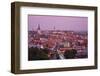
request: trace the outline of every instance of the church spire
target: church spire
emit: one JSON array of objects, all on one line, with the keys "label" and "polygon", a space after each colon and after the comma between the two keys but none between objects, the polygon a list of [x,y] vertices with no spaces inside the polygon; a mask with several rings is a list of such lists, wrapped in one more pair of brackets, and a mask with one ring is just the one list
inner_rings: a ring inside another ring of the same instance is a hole
[{"label": "church spire", "polygon": [[37,30],[38,34],[41,34],[40,24],[38,24],[38,26]]},{"label": "church spire", "polygon": [[38,24],[38,26],[37,30],[40,30],[40,24]]},{"label": "church spire", "polygon": [[53,29],[54,29],[55,32],[55,25]]}]

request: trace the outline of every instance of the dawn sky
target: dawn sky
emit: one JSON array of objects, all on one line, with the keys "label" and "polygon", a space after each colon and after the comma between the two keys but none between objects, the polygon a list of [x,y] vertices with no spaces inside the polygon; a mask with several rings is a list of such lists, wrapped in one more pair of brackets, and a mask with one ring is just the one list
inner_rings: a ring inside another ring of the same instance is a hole
[{"label": "dawn sky", "polygon": [[29,15],[28,18],[28,30],[36,30],[38,26],[39,23],[41,30],[53,30],[55,26],[56,31],[57,30],[61,30],[76,31],[87,31],[88,27],[88,18],[86,17],[78,17],[72,16],[74,17],[68,16],[46,16],[38,15],[40,16],[36,15]]}]

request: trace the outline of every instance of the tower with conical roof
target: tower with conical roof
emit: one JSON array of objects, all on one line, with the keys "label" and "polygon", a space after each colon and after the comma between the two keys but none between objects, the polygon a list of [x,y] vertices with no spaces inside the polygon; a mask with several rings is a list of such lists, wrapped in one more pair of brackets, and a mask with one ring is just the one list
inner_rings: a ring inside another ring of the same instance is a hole
[{"label": "tower with conical roof", "polygon": [[40,24],[38,24],[38,26],[37,30],[40,30]]},{"label": "tower with conical roof", "polygon": [[40,34],[41,34],[40,24],[38,24],[37,33]]},{"label": "tower with conical roof", "polygon": [[54,25],[53,29],[54,33],[56,29]]}]

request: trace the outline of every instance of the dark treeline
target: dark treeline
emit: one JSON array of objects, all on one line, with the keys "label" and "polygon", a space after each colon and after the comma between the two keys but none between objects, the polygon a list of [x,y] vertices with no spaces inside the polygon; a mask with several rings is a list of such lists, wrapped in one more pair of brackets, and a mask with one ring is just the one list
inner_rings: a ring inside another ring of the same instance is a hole
[{"label": "dark treeline", "polygon": [[[28,49],[28,59],[29,61],[34,60],[49,60],[54,58],[55,55],[56,57],[56,59],[60,59],[58,54],[56,53],[58,52],[55,52],[51,54],[50,53],[51,51],[50,50],[46,48],[44,49],[40,49],[36,47],[35,48],[33,47],[29,48]],[[83,58],[87,57],[86,53],[85,55],[78,55],[77,50],[73,49],[69,50],[66,50],[63,55],[64,55],[64,58],[67,59],[72,59],[79,58]]]}]

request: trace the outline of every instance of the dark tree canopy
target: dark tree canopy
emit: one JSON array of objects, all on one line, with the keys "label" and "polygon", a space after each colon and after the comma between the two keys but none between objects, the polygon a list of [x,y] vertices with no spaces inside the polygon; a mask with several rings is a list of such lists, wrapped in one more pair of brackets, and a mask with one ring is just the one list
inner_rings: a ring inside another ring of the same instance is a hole
[{"label": "dark tree canopy", "polygon": [[73,49],[69,50],[66,50],[64,54],[65,58],[68,59],[75,58],[76,54],[77,54],[77,50]]},{"label": "dark tree canopy", "polygon": [[44,50],[36,48],[31,47],[31,48],[28,49],[29,53],[28,51],[28,60],[48,60],[49,58],[47,52],[49,50],[44,49]]}]

